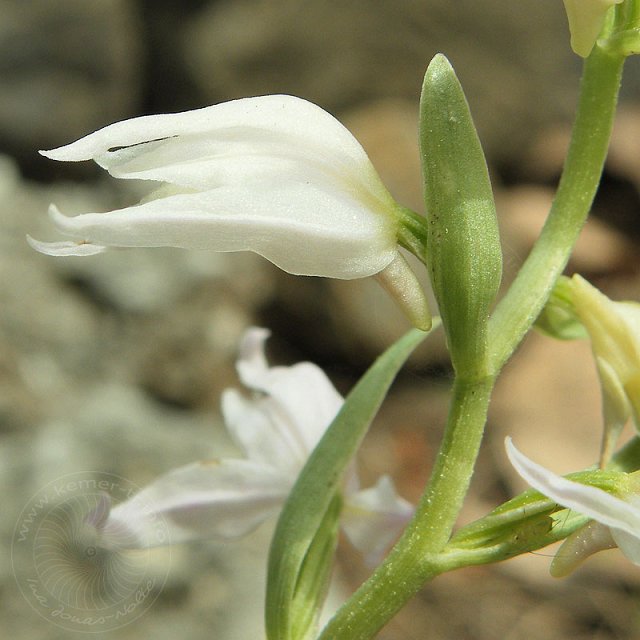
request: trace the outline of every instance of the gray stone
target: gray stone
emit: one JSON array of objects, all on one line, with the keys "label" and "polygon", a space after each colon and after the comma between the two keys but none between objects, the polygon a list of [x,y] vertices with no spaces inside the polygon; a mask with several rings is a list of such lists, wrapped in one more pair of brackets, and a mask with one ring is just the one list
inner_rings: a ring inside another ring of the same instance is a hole
[{"label": "gray stone", "polygon": [[528,0],[511,4],[500,0],[460,0],[453,5],[447,0],[407,0],[401,3],[390,0],[375,3],[375,11],[367,0],[345,3],[242,0],[219,0],[209,5],[186,29],[184,45],[192,76],[212,102],[248,95],[279,92],[291,93],[314,101],[338,114],[347,107],[380,98],[403,98],[418,101],[423,75],[430,58],[439,51],[449,55],[466,91],[485,146],[491,156],[502,159],[518,155],[543,123],[568,118],[572,112],[580,63],[569,47],[567,26],[561,3],[556,0]]},{"label": "gray stone", "polygon": [[23,150],[58,146],[97,128],[127,115],[139,105],[142,63],[136,15],[132,3],[125,0],[63,0],[33,0],[22,2],[2,0],[0,6],[0,81],[3,89],[0,95],[0,138],[7,147]]}]

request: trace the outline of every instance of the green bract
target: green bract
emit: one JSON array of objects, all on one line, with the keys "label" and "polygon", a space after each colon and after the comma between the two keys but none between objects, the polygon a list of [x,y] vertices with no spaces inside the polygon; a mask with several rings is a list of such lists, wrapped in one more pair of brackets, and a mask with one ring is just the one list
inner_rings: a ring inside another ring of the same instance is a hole
[{"label": "green bract", "polygon": [[271,640],[302,640],[312,633],[324,596],[334,549],[336,530],[335,524],[339,515],[339,496],[344,474],[397,373],[408,357],[427,334],[417,330],[412,330],[388,349],[372,366],[347,397],[342,408],[314,450],[299,477],[280,516],[271,547],[269,560],[266,611],[267,636]]},{"label": "green bract", "polygon": [[562,275],[558,280],[545,307],[536,321],[535,326],[539,331],[551,337],[562,340],[570,340],[588,337],[588,333],[580,321],[572,301],[572,287],[570,279]]},{"label": "green bract", "polygon": [[454,368],[465,375],[483,375],[486,371],[487,325],[489,310],[500,284],[502,261],[495,207],[486,162],[462,88],[448,60],[443,55],[437,55],[427,69],[421,97],[420,136],[428,226],[427,257],[434,289],[446,332]]}]

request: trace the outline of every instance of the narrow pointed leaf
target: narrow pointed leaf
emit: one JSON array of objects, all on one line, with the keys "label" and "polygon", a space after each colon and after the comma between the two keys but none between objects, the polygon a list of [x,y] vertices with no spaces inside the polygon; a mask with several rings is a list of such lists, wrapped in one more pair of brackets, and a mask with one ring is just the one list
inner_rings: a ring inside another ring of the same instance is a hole
[{"label": "narrow pointed leaf", "polygon": [[[319,530],[331,531],[330,518],[338,518],[338,510],[332,508],[340,487],[343,476],[397,373],[413,350],[429,334],[413,329],[386,351],[372,366],[349,394],[341,410],[313,452],[297,481],[280,516],[270,550],[266,606],[267,635],[270,640],[301,640],[307,636],[316,618],[326,586],[318,578],[328,579],[332,553],[331,545],[325,544],[324,570],[320,569],[317,546],[323,543],[317,538]],[[310,554],[313,556],[313,571],[304,572]],[[312,602],[317,611],[300,612],[301,607],[308,607]],[[326,533],[325,543],[330,540],[330,534]]]}]

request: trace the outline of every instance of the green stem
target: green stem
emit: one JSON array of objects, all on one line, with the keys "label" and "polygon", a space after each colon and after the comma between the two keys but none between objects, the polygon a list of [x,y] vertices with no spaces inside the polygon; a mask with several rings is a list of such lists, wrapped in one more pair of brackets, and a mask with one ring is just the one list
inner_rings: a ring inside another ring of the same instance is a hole
[{"label": "green stem", "polygon": [[[320,636],[320,640],[368,640],[429,580],[446,570],[438,556],[448,542],[468,488],[483,433],[489,401],[495,377],[472,381],[457,379],[454,385],[451,409],[445,435],[428,485],[414,517],[401,538],[385,560],[327,625]],[[609,54],[596,46],[584,67],[580,98],[569,151],[555,201],[540,237],[509,291],[496,308],[489,325],[490,369],[497,373],[515,349],[541,310],[556,280],[566,265],[572,248],[589,211],[599,183],[609,142],[624,60],[622,56]]]},{"label": "green stem", "polygon": [[468,488],[481,440],[494,378],[486,378],[481,380],[469,381],[458,379],[454,382],[450,413],[442,444],[429,484],[413,519],[396,545],[385,560],[327,625],[320,636],[321,640],[365,640],[372,637],[425,583],[443,571],[442,566],[430,560],[442,550],[449,539]]},{"label": "green stem", "polygon": [[569,150],[555,200],[540,236],[509,290],[497,306],[489,323],[489,340],[493,371],[499,371],[518,345],[541,311],[558,277],[566,266],[572,249],[590,210],[603,170],[616,108],[624,57],[610,54],[596,46],[584,66],[580,97]]},{"label": "green stem", "polygon": [[428,229],[426,219],[412,210],[401,205],[397,205],[396,211],[399,219],[398,232],[398,243],[418,258],[421,262],[426,263],[424,247],[426,246]]}]

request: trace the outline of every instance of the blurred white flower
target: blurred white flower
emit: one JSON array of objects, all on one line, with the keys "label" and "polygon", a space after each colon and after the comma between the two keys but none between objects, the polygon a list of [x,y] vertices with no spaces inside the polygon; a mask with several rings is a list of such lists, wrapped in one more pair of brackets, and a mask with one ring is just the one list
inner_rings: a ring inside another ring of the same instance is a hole
[{"label": "blurred white flower", "polygon": [[[228,431],[247,457],[240,459],[226,459],[197,462],[178,468],[160,477],[134,496],[111,509],[107,500],[87,518],[98,531],[102,546],[114,549],[136,549],[200,539],[231,539],[245,535],[281,508],[309,455],[341,407],[343,400],[321,369],[307,361],[288,367],[269,367],[263,353],[268,331],[254,328],[247,331],[242,343],[237,368],[241,381],[255,393],[248,399],[235,390],[227,390],[222,397],[222,408]],[[341,523],[348,538],[369,560],[379,559],[413,513],[412,506],[396,494],[392,481],[386,475],[373,487],[359,492],[356,475],[352,470],[344,486],[345,502]]]},{"label": "blurred white flower", "polygon": [[558,577],[568,574],[583,560],[594,552],[604,549],[618,546],[629,560],[636,565],[640,565],[640,496],[634,492],[629,492],[623,499],[595,487],[584,485],[559,476],[530,460],[516,449],[509,437],[505,442],[508,456],[516,471],[534,488],[560,505],[592,518],[591,522],[568,537],[559,550],[552,565],[552,574]]},{"label": "blurred white flower", "polygon": [[593,48],[604,25],[606,13],[613,5],[618,4],[624,0],[563,0],[568,18],[571,37],[571,46],[575,53],[583,57],[587,57]]}]

